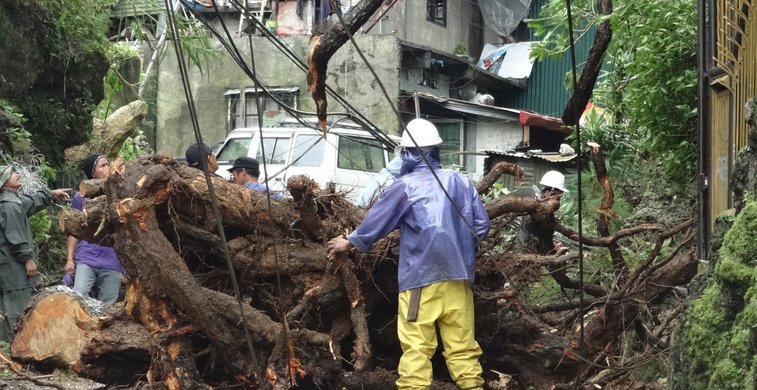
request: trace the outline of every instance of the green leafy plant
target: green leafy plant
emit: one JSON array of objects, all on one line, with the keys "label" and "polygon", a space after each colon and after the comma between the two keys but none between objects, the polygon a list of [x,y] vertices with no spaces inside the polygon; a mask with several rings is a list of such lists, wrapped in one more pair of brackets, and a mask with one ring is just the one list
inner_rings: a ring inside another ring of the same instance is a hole
[{"label": "green leafy plant", "polygon": [[460,42],[455,46],[453,54],[458,55],[464,56],[468,56],[469,54],[469,50],[467,44],[463,42]]},{"label": "green leafy plant", "polygon": [[152,151],[146,138],[141,130],[137,130],[135,135],[127,138],[119,151],[118,156],[124,158],[124,160],[128,161]]},{"label": "green leafy plant", "polygon": [[129,85],[119,71],[129,59],[138,57],[139,54],[132,46],[119,43],[115,43],[110,45],[107,51],[107,55],[110,65],[107,72],[103,78],[104,97],[93,112],[94,118],[106,119],[111,113],[114,107],[114,100],[117,94],[123,91],[126,87],[134,89],[137,86]]},{"label": "green leafy plant", "polygon": [[[591,101],[605,108],[611,121],[599,127],[584,129],[584,133],[603,146],[605,152],[620,158],[624,157],[654,165],[659,165],[672,192],[681,192],[694,180],[696,165],[696,122],[696,3],[690,0],[677,0],[662,2],[652,0],[614,1],[612,16],[602,16],[597,13],[596,2],[580,0],[572,3],[576,40],[603,21],[609,20],[613,31],[612,39],[606,53],[604,67]],[[563,54],[568,47],[567,14],[564,2],[552,0],[542,8],[540,19],[529,20],[529,25],[544,40],[533,47],[532,55],[538,58]]]},{"label": "green leafy plant", "polygon": [[19,112],[17,107],[10,102],[4,99],[0,99],[0,109],[15,119],[21,126],[11,126],[3,129],[3,135],[5,135],[10,143],[13,150],[25,150],[31,147],[31,134],[22,125],[27,121],[23,114]]},{"label": "green leafy plant", "polygon": [[189,64],[197,67],[201,74],[205,70],[209,61],[218,60],[218,51],[212,47],[209,33],[199,21],[192,19],[177,16],[176,20],[179,31],[180,44]]},{"label": "green leafy plant", "polygon": [[[558,0],[554,0],[546,3],[541,10],[539,18],[525,20],[529,28],[533,29],[534,35],[542,39],[540,43],[532,46],[531,57],[540,60],[551,56],[560,57],[568,50],[570,44],[567,21],[568,17],[565,3]],[[572,2],[572,12],[574,31],[574,39],[577,41],[590,32],[592,27],[606,18],[597,14],[595,10],[595,2],[584,0],[577,0]]]},{"label": "green leafy plant", "polygon": [[37,2],[48,14],[55,18],[53,28],[47,42],[51,54],[66,61],[80,61],[85,53],[95,51],[105,52],[109,44],[105,34],[109,24],[110,9],[116,0],[91,1],[87,0],[38,0]]},{"label": "green leafy plant", "polygon": [[499,197],[509,195],[511,192],[504,184],[502,181],[496,181],[491,187],[488,193],[483,196],[484,201],[487,201],[499,198]]}]

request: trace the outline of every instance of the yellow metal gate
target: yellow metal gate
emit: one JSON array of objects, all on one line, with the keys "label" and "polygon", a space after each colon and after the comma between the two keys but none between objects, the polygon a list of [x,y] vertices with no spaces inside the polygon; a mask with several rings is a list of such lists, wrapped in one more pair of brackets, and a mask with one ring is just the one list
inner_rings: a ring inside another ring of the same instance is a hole
[{"label": "yellow metal gate", "polygon": [[714,216],[731,206],[728,178],[733,164],[733,157],[747,144],[748,127],[745,120],[745,105],[748,99],[757,95],[757,37],[755,33],[757,9],[757,0],[718,0],[714,2],[716,16],[712,24],[715,32],[714,63],[724,74],[711,83],[711,129],[710,162],[711,216],[710,221],[714,221]]}]

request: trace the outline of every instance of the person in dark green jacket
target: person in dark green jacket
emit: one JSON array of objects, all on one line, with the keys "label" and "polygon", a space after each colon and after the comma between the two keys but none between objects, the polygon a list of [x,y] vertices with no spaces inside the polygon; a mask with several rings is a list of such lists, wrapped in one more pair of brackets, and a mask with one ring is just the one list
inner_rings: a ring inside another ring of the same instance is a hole
[{"label": "person in dark green jacket", "polygon": [[51,190],[44,188],[31,195],[17,193],[21,185],[18,174],[13,170],[13,166],[0,165],[0,341],[11,342],[13,337],[13,326],[30,299],[33,286],[37,276],[37,268],[34,258],[34,245],[33,238],[28,217],[50,205],[53,199],[68,200],[68,189]]}]

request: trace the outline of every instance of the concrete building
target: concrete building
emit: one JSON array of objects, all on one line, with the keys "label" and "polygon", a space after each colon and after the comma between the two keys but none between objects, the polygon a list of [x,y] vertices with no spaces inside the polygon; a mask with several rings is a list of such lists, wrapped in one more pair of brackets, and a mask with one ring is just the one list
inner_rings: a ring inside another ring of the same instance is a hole
[{"label": "concrete building", "polygon": [[[327,84],[353,108],[386,133],[400,135],[402,124],[418,115],[436,123],[445,142],[444,163],[458,165],[477,178],[484,173],[485,150],[503,152],[528,147],[528,125],[521,123],[519,107],[505,108],[503,103],[525,96],[533,63],[528,58],[530,33],[520,20],[510,21],[510,44],[503,48],[503,21],[484,16],[492,13],[475,1],[451,0],[403,1],[387,1],[355,36],[355,42],[379,77],[375,78],[350,42],[340,48],[329,62]],[[312,33],[322,31],[338,22],[333,12],[329,17],[328,1],[250,2],[251,16],[275,31],[275,40],[254,31],[255,20],[244,19],[230,1],[217,0],[220,14],[200,0],[189,14],[215,28],[224,39],[211,39],[211,48],[216,57],[200,67],[190,66],[189,79],[204,141],[209,144],[219,143],[233,128],[258,125],[256,95],[263,99],[265,125],[272,125],[288,114],[280,104],[288,104],[303,115],[315,113],[315,106],[307,87],[305,71],[290,56],[296,56],[302,64],[306,61],[307,43]],[[174,51],[168,44],[157,72],[156,124],[153,141],[155,148],[179,156],[195,140]],[[249,63],[255,57],[255,72],[276,99],[254,89],[254,83],[231,58],[222,41],[234,46]],[[329,96],[329,120],[336,120],[349,109]],[[545,128],[549,137],[563,140],[566,134]],[[344,13],[355,3],[342,0]],[[222,21],[230,33],[230,39],[224,35]],[[379,80],[388,94],[388,100],[381,90]],[[531,7],[540,7],[542,1],[534,1]],[[485,66],[479,59],[490,55]],[[524,18],[529,9],[518,10]],[[296,4],[303,4],[299,17]]]}]

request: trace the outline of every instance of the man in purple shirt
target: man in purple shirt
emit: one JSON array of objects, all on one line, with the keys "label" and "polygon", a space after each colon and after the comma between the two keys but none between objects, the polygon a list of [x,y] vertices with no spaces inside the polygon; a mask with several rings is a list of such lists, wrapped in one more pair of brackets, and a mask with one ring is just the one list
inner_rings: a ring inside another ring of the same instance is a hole
[{"label": "man in purple shirt", "polygon": [[[67,261],[64,268],[65,272],[75,272],[74,284],[73,289],[85,296],[89,296],[94,287],[96,291],[95,298],[108,305],[115,303],[117,299],[124,274],[124,270],[113,248],[103,246],[82,240],[78,240],[72,236],[68,237],[68,252]],[[109,161],[104,155],[92,154],[83,161],[81,167],[88,179],[105,179],[109,173]],[[77,192],[72,201],[72,208],[82,210],[87,200]]]}]

